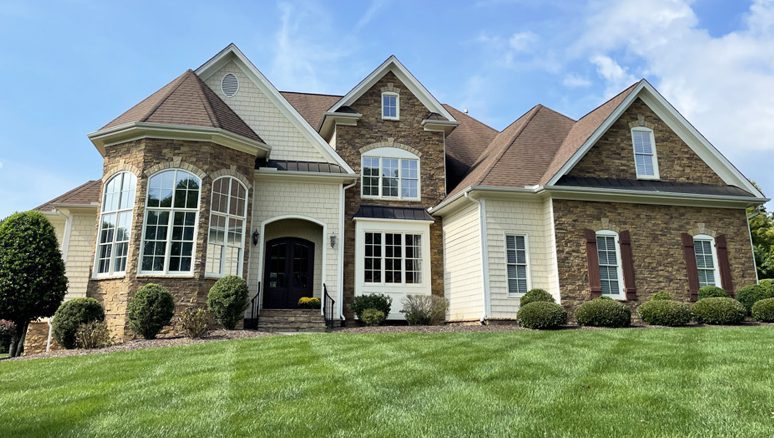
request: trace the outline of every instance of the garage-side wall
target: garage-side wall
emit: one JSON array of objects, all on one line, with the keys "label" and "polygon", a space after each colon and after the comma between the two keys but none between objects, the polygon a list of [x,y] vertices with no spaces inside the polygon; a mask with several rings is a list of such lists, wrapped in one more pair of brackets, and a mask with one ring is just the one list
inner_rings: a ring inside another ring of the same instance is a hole
[{"label": "garage-side wall", "polygon": [[483,310],[483,277],[482,273],[480,212],[478,204],[472,203],[443,218],[444,278],[444,293],[449,302],[448,317],[449,322],[480,320]]}]

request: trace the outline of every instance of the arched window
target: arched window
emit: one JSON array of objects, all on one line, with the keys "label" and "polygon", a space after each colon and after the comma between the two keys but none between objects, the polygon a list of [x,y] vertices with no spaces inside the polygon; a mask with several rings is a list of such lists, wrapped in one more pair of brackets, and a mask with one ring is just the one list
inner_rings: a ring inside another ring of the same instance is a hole
[{"label": "arched window", "polygon": [[619,237],[617,232],[606,230],[596,232],[597,249],[601,282],[602,295],[621,299],[625,296]]},{"label": "arched window", "polygon": [[410,152],[396,148],[377,148],[364,153],[362,157],[362,166],[361,195],[365,198],[376,198],[410,200],[417,200],[421,199],[420,190],[420,167],[419,158]]},{"label": "arched window", "polygon": [[693,237],[696,265],[698,273],[699,287],[708,286],[720,286],[721,284],[715,241],[712,236],[700,234]]},{"label": "arched window", "polygon": [[201,182],[198,177],[186,171],[178,169],[170,169],[155,174],[149,179],[146,206],[142,252],[141,273],[168,274],[193,273],[193,255],[195,251],[195,233],[198,220],[199,199]]},{"label": "arched window", "polygon": [[134,203],[136,184],[136,177],[130,172],[120,172],[112,177],[104,186],[100,217],[100,221],[96,255],[95,272],[98,276],[107,276],[124,273],[126,268],[127,256],[132,223],[132,212]]},{"label": "arched window", "polygon": [[220,177],[213,182],[211,210],[208,238],[206,269],[207,274],[216,276],[231,275],[241,275],[243,262],[245,230],[247,207],[247,189],[240,181],[232,177]]}]

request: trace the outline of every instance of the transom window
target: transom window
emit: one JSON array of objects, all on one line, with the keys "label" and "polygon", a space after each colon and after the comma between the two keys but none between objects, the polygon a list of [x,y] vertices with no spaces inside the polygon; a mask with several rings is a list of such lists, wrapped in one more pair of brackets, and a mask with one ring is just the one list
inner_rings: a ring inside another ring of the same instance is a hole
[{"label": "transom window", "polygon": [[211,210],[207,249],[206,270],[207,274],[219,276],[228,275],[242,275],[242,268],[247,202],[247,188],[234,177],[220,177],[213,182]]},{"label": "transom window", "polygon": [[602,294],[604,296],[623,297],[622,265],[620,258],[620,253],[618,237],[617,233],[610,231],[599,231],[597,234],[597,246]]},{"label": "transom window", "polygon": [[399,96],[397,93],[389,92],[383,92],[382,95],[382,118],[389,120],[399,120]]},{"label": "transom window", "polygon": [[397,233],[365,232],[364,269],[364,279],[366,283],[394,283],[417,284],[422,283],[422,256],[421,251],[422,243],[420,234]]},{"label": "transom window", "polygon": [[508,293],[513,294],[523,294],[527,292],[529,288],[528,281],[527,241],[525,235],[508,235],[505,237],[506,243],[506,259],[507,271]]},{"label": "transom window", "polygon": [[710,236],[704,235],[699,235],[694,237],[694,252],[696,261],[696,265],[698,273],[699,286],[718,286],[720,283],[714,239]]},{"label": "transom window", "polygon": [[653,131],[647,128],[642,128],[638,127],[631,130],[632,136],[636,172],[637,178],[646,179],[659,179],[659,173],[654,136]]},{"label": "transom window", "polygon": [[105,185],[101,208],[99,237],[97,247],[95,269],[96,273],[105,275],[120,274],[125,272],[127,259],[136,186],[136,177],[128,172],[121,172],[112,177]]},{"label": "transom window", "polygon": [[388,198],[408,200],[420,200],[419,158],[415,155],[403,150],[394,148],[380,148],[370,151],[362,157],[362,196],[374,198]]},{"label": "transom window", "polygon": [[141,273],[191,273],[193,269],[193,258],[195,243],[195,232],[198,221],[200,186],[201,182],[198,177],[186,171],[178,169],[172,169],[153,174],[148,183],[142,254]]}]

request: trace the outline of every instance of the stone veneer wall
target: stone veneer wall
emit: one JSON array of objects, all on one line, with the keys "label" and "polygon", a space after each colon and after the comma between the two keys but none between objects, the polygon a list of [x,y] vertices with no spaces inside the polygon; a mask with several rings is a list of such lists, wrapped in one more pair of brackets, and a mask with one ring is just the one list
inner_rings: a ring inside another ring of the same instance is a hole
[{"label": "stone veneer wall", "polygon": [[[212,183],[214,178],[227,175],[236,177],[248,186],[248,213],[252,208],[255,156],[208,142],[153,139],[143,139],[107,147],[103,168],[103,183],[119,171],[130,171],[138,177],[126,273],[124,277],[112,279],[89,279],[87,295],[99,300],[105,308],[106,320],[114,338],[122,341],[131,335],[127,330],[126,310],[128,302],[138,288],[147,283],[161,284],[170,290],[176,301],[176,313],[190,306],[204,305],[209,288],[214,284],[214,279],[205,278],[206,239],[209,222]],[[184,278],[173,278],[161,276],[138,276],[139,262],[148,177],[164,168],[177,168],[189,171],[202,179],[200,202],[192,276]],[[247,262],[250,249],[249,235],[251,215],[247,215],[243,272],[247,273]]]},{"label": "stone veneer wall", "polygon": [[655,138],[660,177],[661,181],[698,183],[717,185],[726,185],[714,171],[691,150],[689,146],[662,121],[639,97],[632,104],[568,174],[568,175],[607,178],[636,179],[636,174],[631,133],[632,127],[643,126],[652,129]]},{"label": "stone veneer wall", "polygon": [[742,209],[730,209],[672,206],[559,200],[553,200],[560,288],[562,304],[571,310],[590,297],[584,229],[621,231],[630,230],[638,302],[629,302],[632,307],[647,300],[656,292],[663,290],[670,291],[676,300],[689,301],[688,282],[681,241],[680,233],[717,235],[726,234],[733,281],[736,289],[756,282],[756,276],[746,218],[746,212]]},{"label": "stone veneer wall", "polygon": [[[393,73],[389,72],[350,106],[362,115],[356,126],[336,126],[336,151],[357,173],[361,174],[361,155],[365,148],[384,147],[412,148],[420,153],[420,176],[421,202],[360,199],[361,187],[360,181],[346,192],[345,209],[344,290],[345,314],[348,319],[352,317],[349,307],[355,293],[355,225],[352,218],[362,204],[428,208],[436,205],[446,196],[444,136],[442,132],[426,132],[420,123],[431,113]],[[431,290],[434,295],[443,296],[443,242],[441,221],[437,220],[430,228],[431,276]],[[392,91],[400,94],[400,121],[381,120],[381,91]]]}]

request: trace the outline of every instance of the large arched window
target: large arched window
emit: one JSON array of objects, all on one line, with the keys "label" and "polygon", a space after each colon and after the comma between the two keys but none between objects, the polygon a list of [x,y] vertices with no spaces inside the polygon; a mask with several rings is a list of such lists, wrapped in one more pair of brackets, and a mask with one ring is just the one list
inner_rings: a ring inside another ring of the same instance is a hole
[{"label": "large arched window", "polygon": [[361,197],[366,198],[380,198],[406,200],[420,200],[420,164],[417,156],[403,149],[385,147],[371,150],[362,155],[362,166]]},{"label": "large arched window", "polygon": [[134,204],[136,181],[136,177],[130,172],[121,172],[113,176],[104,186],[101,208],[95,267],[95,273],[99,276],[107,276],[125,273],[132,222],[132,212]]},{"label": "large arched window", "polygon": [[155,174],[149,179],[146,206],[142,252],[141,273],[166,274],[193,273],[193,255],[195,251],[195,233],[198,220],[199,199],[201,182],[198,177],[186,171],[178,169],[170,169]]},{"label": "large arched window", "polygon": [[247,188],[234,177],[220,177],[213,182],[212,198],[207,250],[206,273],[213,276],[234,275],[241,275],[242,271],[247,203]]}]

